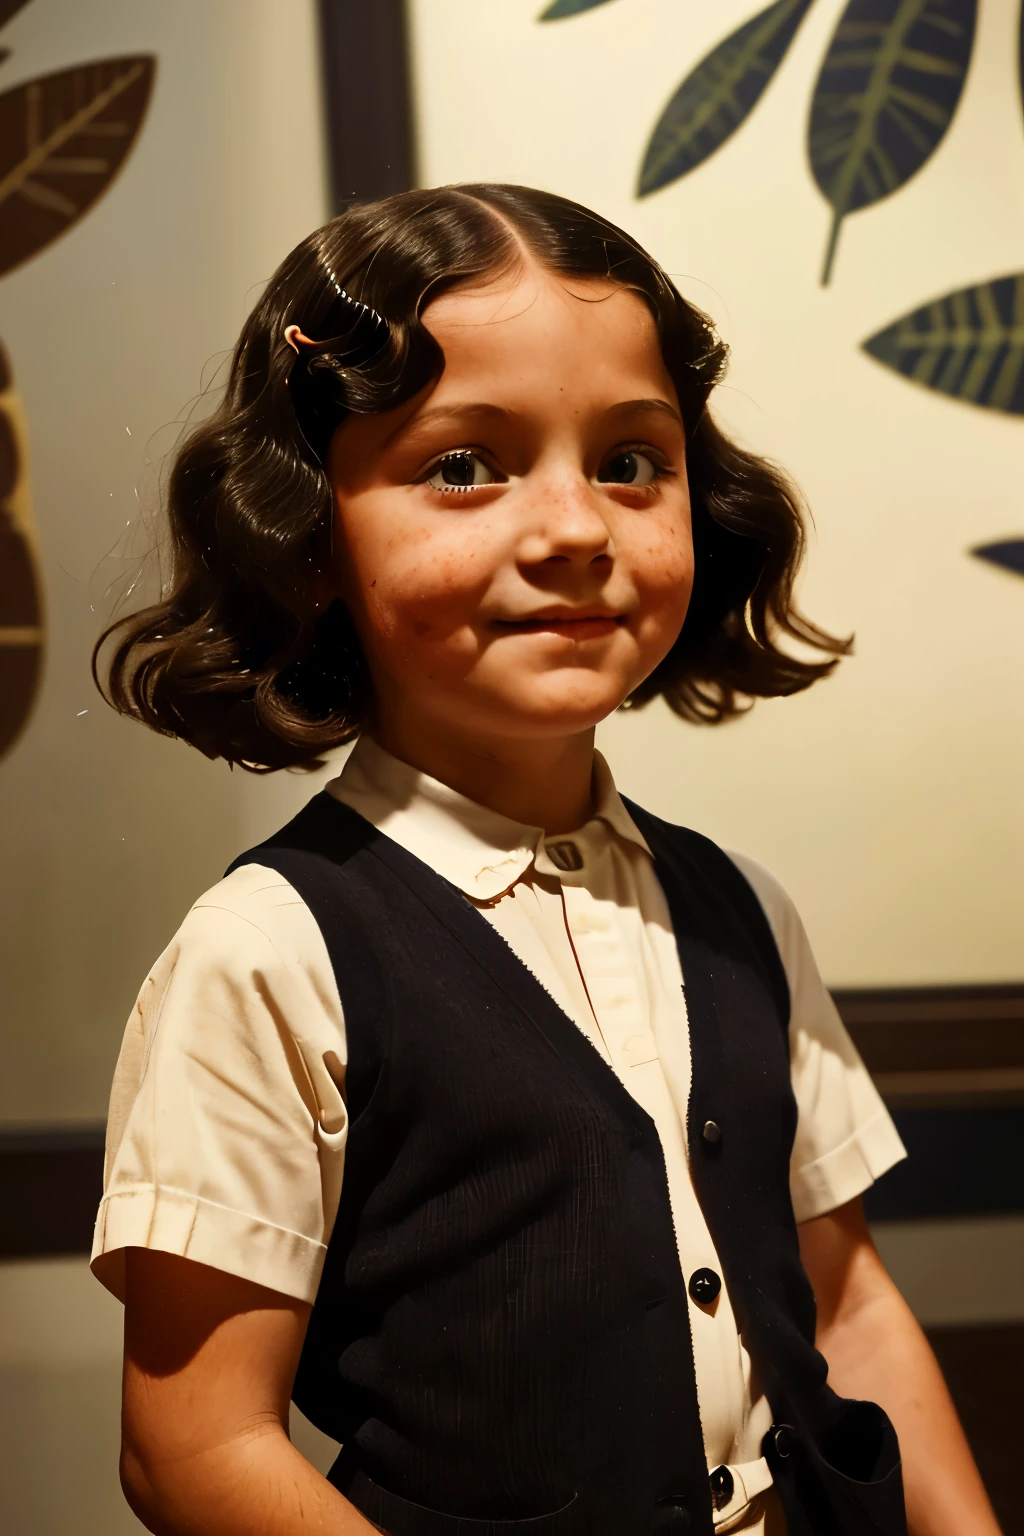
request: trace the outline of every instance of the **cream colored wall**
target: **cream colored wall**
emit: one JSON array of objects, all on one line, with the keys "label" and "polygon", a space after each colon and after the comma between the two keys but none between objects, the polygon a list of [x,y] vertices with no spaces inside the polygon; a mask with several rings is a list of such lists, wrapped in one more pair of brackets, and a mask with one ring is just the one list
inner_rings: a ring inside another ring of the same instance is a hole
[{"label": "cream colored wall", "polygon": [[122,1026],[138,985],[195,896],[219,876],[231,856],[281,821],[311,790],[292,776],[256,782],[114,717],[94,693],[87,666],[110,581],[137,567],[119,558],[147,545],[139,514],[154,505],[158,464],[174,439],[181,412],[232,344],[259,285],[291,247],[326,216],[314,0],[91,0],[33,0],[3,34],[14,55],[3,68],[2,88],[83,61],[134,52],[156,53],[159,69],[149,117],[121,175],[104,198],[62,240],[0,282],[0,327],[27,410],[49,622],[49,654],[41,699],[24,737],[0,767],[0,1011],[4,1067],[0,1075],[0,1122],[102,1119]]},{"label": "cream colored wall", "polygon": [[[964,546],[1017,529],[1023,424],[933,397],[888,374],[857,351],[862,337],[932,293],[1024,264],[1024,208],[1010,192],[1024,178],[1024,142],[1012,82],[1010,7],[986,4],[971,78],[955,125],[936,160],[897,197],[847,222],[833,287],[816,286],[828,215],[804,168],[803,127],[808,92],[839,2],[818,0],[774,85],[740,135],[691,177],[640,205],[630,193],[649,126],[687,67],[750,8],[741,0],[706,7],[669,0],[618,0],[580,19],[540,27],[535,0],[414,0],[415,82],[423,181],[484,177],[545,184],[602,208],[645,240],[734,343],[735,368],[716,408],[748,442],[774,453],[795,471],[814,505],[819,530],[804,596],[811,613],[836,629],[857,628],[859,657],[807,697],[759,706],[751,719],[716,733],[684,727],[657,710],[611,722],[602,739],[628,792],[760,857],[783,877],[803,909],[828,980],[843,984],[1016,978],[1021,972],[1022,769],[1021,584],[964,556]],[[91,58],[151,50],[160,65],[149,120],[117,183],[85,219],[53,247],[0,282],[0,329],[28,410],[51,649],[40,704],[20,744],[0,766],[0,964],[5,1070],[0,1076],[0,1122],[102,1118],[114,1054],[137,984],[194,897],[236,852],[282,820],[314,787],[291,775],[255,782],[114,718],[94,696],[86,663],[111,580],[137,568],[126,559],[180,414],[230,346],[262,278],[326,212],[313,0],[145,0],[33,0],[6,30],[5,86]]]},{"label": "cream colored wall", "polygon": [[[0,1483],[4,1536],[141,1536],[144,1528],[125,1503],[119,1484],[120,1415],[123,1308],[93,1279],[84,1257],[0,1264]],[[292,1408],[291,1437],[304,1456],[322,1472],[328,1471],[338,1447]]]},{"label": "cream colored wall", "polygon": [[421,176],[424,184],[473,179],[516,181],[572,196],[626,226],[664,263],[685,295],[711,313],[735,351],[732,371],[714,409],[746,443],[781,459],[810,498],[818,528],[803,596],[809,614],[838,632],[857,631],[857,657],[804,697],[759,705],[750,719],[715,732],[684,727],[659,709],[611,721],[602,738],[623,787],[649,806],[754,854],[781,876],[802,909],[826,978],[835,985],[1013,980],[1024,974],[1024,667],[1024,583],[966,556],[966,546],[1023,531],[1024,421],[959,405],[901,381],[858,351],[862,339],[927,299],[974,281],[1024,268],[1024,133],[1014,67],[1016,7],[994,0],[982,5],[976,52],[957,119],[935,159],[895,197],[846,221],[831,287],[817,286],[830,215],[807,170],[804,129],[811,89],[842,0],[817,0],[771,88],[735,138],[688,178],[640,203],[631,195],[643,149],[664,103],[703,53],[758,8],[754,0],[619,0],[578,18],[538,26],[539,0],[412,0]]}]

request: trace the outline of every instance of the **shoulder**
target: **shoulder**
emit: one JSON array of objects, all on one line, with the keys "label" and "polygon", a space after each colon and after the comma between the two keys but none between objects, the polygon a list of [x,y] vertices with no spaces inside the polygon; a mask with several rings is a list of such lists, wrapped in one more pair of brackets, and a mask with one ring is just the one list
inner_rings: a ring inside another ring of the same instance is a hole
[{"label": "shoulder", "polygon": [[273,870],[250,864],[240,867],[203,893],[194,903],[144,981],[138,997],[137,1011],[155,1023],[173,1003],[175,1014],[247,1014],[288,1003],[291,1015],[299,998],[311,988],[332,1015],[338,1012],[333,970],[322,935],[310,909],[285,878]]},{"label": "shoulder", "polygon": [[238,867],[199,897],[186,916],[177,936],[179,942],[201,943],[205,937],[230,936],[232,947],[242,952],[274,952],[285,965],[306,959],[311,948],[318,948],[319,931],[308,906],[288,880],[276,870],[252,862]]},{"label": "shoulder", "polygon": [[776,876],[749,855],[730,849],[722,850],[744,878],[755,894],[768,922],[785,965],[785,955],[807,942],[805,930],[794,902]]}]

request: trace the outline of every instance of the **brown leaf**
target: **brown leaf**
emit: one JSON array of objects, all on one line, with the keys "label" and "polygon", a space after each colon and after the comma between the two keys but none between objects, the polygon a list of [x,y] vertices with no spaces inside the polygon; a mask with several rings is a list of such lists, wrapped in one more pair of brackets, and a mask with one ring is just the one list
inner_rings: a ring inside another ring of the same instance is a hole
[{"label": "brown leaf", "polygon": [[8,645],[4,643],[3,633],[0,629],[0,758],[12,747],[28,720],[41,678],[43,653],[41,643]]},{"label": "brown leaf", "polygon": [[0,758],[13,745],[27,721],[41,678],[44,639],[41,585],[31,530],[26,444],[21,406],[12,387],[6,355],[0,346],[3,379],[0,388]]},{"label": "brown leaf", "polygon": [[21,9],[28,3],[28,0],[0,0],[0,26],[4,25]]},{"label": "brown leaf", "polygon": [[151,94],[156,65],[152,55],[97,61],[24,83],[0,96],[0,275],[40,252],[87,212],[110,185],[128,155],[141,126]]}]

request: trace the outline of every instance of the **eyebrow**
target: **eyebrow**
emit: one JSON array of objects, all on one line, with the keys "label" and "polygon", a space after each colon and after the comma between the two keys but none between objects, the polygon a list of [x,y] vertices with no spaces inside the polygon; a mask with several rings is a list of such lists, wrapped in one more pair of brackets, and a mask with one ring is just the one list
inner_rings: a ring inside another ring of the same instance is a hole
[{"label": "eyebrow", "polygon": [[[399,437],[407,433],[412,435],[429,426],[447,422],[463,421],[474,418],[484,420],[510,420],[517,414],[505,408],[487,402],[469,402],[447,406],[440,406],[425,410],[395,429],[382,446],[387,449]],[[618,403],[604,413],[606,421],[646,414],[666,414],[682,429],[684,425],[680,413],[670,402],[657,396]]]},{"label": "eyebrow", "polygon": [[680,413],[670,402],[658,397],[623,402],[612,407],[605,415],[611,419],[635,415],[655,413],[666,414],[680,427],[685,426]]},{"label": "eyebrow", "polygon": [[407,433],[412,434],[423,428],[448,421],[463,421],[469,418],[507,420],[514,414],[499,406],[482,402],[433,407],[421,412],[395,429],[386,440],[383,447],[388,448],[399,437]]}]

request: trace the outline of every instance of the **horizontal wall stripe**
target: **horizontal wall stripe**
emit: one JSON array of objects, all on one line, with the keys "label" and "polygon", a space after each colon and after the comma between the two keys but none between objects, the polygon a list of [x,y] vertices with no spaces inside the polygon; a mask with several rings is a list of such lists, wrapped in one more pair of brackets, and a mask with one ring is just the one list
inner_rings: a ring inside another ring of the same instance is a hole
[{"label": "horizontal wall stripe", "polygon": [[[841,1013],[891,1109],[910,1156],[869,1191],[864,1204],[872,1222],[1010,1214],[1024,1210],[1024,983],[995,986],[848,990],[834,992]],[[101,1124],[68,1126],[12,1126],[0,1132],[0,1259],[88,1253],[102,1184],[104,1129]]]}]

